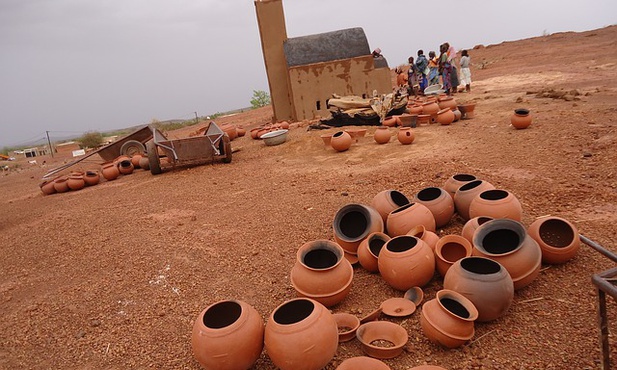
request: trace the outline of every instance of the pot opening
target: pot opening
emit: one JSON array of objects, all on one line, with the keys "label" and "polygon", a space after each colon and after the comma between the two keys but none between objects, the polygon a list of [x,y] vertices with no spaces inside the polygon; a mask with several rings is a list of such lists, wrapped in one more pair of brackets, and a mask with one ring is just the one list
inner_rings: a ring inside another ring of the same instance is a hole
[{"label": "pot opening", "polygon": [[369,241],[369,249],[372,254],[377,257],[379,256],[380,252],[384,245],[385,245],[386,241],[381,238],[374,238],[370,240]]},{"label": "pot opening", "polygon": [[324,269],[329,268],[336,265],[339,259],[337,255],[331,250],[327,249],[313,249],[305,254],[303,258],[303,263],[307,266],[314,269]]},{"label": "pot opening", "polygon": [[494,219],[490,217],[479,216],[477,220],[478,225],[480,226],[485,223]]},{"label": "pot opening", "polygon": [[483,181],[481,180],[474,180],[463,185],[458,189],[461,191],[465,191],[473,189],[481,185]]},{"label": "pot opening", "polygon": [[497,229],[487,233],[482,240],[481,245],[488,253],[495,254],[504,254],[515,250],[520,245],[521,241],[518,233],[512,230],[506,229]]},{"label": "pot opening", "polygon": [[453,299],[449,298],[441,298],[440,301],[444,308],[445,308],[452,313],[457,316],[467,319],[471,316],[468,310],[459,302]]},{"label": "pot opening", "polygon": [[339,131],[332,135],[333,138],[342,136],[344,133],[343,131]]},{"label": "pot opening", "polygon": [[467,174],[455,174],[453,177],[454,180],[468,182],[478,179],[473,175]]},{"label": "pot opening", "polygon": [[491,189],[493,190],[488,190],[481,193],[480,196],[482,199],[494,201],[504,199],[508,196],[509,193],[507,191],[503,190],[495,189]]},{"label": "pot opening", "polygon": [[574,239],[574,231],[567,222],[557,219],[551,219],[542,223],[539,229],[540,238],[547,244],[553,247],[563,248],[571,244]]},{"label": "pot opening", "polygon": [[440,188],[434,187],[430,187],[422,190],[417,194],[417,198],[422,201],[431,201],[437,199],[442,194],[442,190]]},{"label": "pot opening", "polygon": [[417,239],[412,236],[403,235],[405,236],[399,236],[394,238],[387,242],[387,249],[393,252],[403,252],[411,249],[417,245]]},{"label": "pot opening", "polygon": [[86,171],[85,175],[89,177],[97,176],[98,174],[94,171]]},{"label": "pot opening", "polygon": [[515,114],[520,115],[525,115],[529,114],[530,111],[527,109],[519,108],[521,109],[515,109]]},{"label": "pot opening", "polygon": [[303,299],[299,299],[288,302],[284,304],[274,313],[273,317],[274,321],[282,325],[287,325],[296,323],[301,321],[308,317],[312,313],[315,308],[314,304],[311,301]]},{"label": "pot opening", "polygon": [[415,203],[412,202],[404,205],[398,208],[391,212],[392,214],[401,212],[409,208],[415,204]]},{"label": "pot opening", "polygon": [[394,190],[393,189],[390,193],[390,197],[391,199],[396,205],[401,206],[405,205],[410,203],[410,202],[406,196],[402,193],[398,191]]},{"label": "pot opening", "polygon": [[348,212],[341,217],[339,225],[341,231],[343,235],[351,239],[355,239],[361,236],[365,233],[369,223],[368,217],[364,211],[363,213],[360,209],[356,209]]},{"label": "pot opening", "polygon": [[440,253],[444,260],[448,261],[453,263],[467,256],[467,249],[461,244],[454,242],[450,242],[444,244],[440,249]]},{"label": "pot opening", "polygon": [[120,162],[120,165],[123,167],[130,167],[132,164],[130,160],[124,160]]},{"label": "pot opening", "polygon": [[461,260],[461,267],[465,270],[474,273],[483,275],[494,274],[500,272],[501,266],[496,262],[487,258],[475,257],[469,257]]},{"label": "pot opening", "polygon": [[226,301],[215,304],[204,313],[203,322],[206,327],[214,329],[219,329],[230,325],[237,321],[241,314],[243,308],[237,302],[231,301]]}]

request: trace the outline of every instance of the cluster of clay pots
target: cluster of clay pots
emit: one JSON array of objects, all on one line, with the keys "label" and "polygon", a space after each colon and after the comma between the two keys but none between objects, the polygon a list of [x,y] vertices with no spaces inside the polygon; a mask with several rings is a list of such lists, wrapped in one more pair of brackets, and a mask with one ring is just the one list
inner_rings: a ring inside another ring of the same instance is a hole
[{"label": "cluster of clay pots", "polygon": [[259,140],[263,134],[274,131],[284,129],[289,129],[290,125],[286,120],[281,122],[272,124],[262,125],[259,126],[250,130],[250,135],[252,139]]},{"label": "cluster of clay pots", "polygon": [[407,110],[410,114],[415,116],[415,120],[419,126],[434,123],[438,123],[442,125],[448,125],[461,119],[469,119],[474,117],[473,112],[475,107],[475,103],[458,105],[454,97],[445,95],[438,96],[418,97],[414,100],[408,103]]},{"label": "cluster of clay pots", "polygon": [[57,193],[61,193],[80,190],[87,186],[92,186],[98,184],[100,180],[100,175],[98,170],[88,170],[84,172],[77,171],[72,172],[68,175],[59,176],[53,179],[43,181],[39,186],[44,195],[49,195]]},{"label": "cluster of clay pots", "polygon": [[237,138],[240,137],[245,136],[246,132],[246,129],[245,129],[241,126],[236,125],[227,123],[220,126],[221,130],[226,133],[229,137],[230,141],[232,141]]},{"label": "cluster of clay pots", "polygon": [[112,161],[103,163],[101,166],[101,175],[108,181],[112,181],[116,179],[121,175],[129,175],[133,173],[135,169],[140,169],[149,170],[150,166],[148,157],[141,153],[137,153],[131,157],[124,155],[118,157]]}]

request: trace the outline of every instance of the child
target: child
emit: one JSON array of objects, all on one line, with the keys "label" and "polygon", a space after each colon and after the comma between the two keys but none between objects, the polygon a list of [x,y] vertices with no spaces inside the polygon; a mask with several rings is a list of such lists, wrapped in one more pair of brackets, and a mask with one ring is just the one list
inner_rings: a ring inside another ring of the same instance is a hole
[{"label": "child", "polygon": [[428,65],[429,69],[428,84],[430,85],[434,85],[439,83],[439,79],[438,62],[435,51],[430,51],[429,54],[429,63]]},{"label": "child", "polygon": [[466,86],[465,87],[465,91],[470,93],[471,78],[471,74],[469,66],[470,66],[470,58],[467,50],[463,50],[461,54],[462,56],[460,60],[461,74],[461,83]]}]

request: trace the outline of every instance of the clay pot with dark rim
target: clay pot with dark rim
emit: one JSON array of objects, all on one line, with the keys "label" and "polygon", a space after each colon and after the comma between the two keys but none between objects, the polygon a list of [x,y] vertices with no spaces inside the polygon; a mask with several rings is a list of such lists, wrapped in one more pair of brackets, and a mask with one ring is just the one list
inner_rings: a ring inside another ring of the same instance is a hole
[{"label": "clay pot with dark rim", "polygon": [[204,369],[213,370],[223,370],[250,369],[260,356],[263,348],[264,332],[264,323],[262,317],[252,306],[245,302],[237,300],[228,300],[214,303],[202,311],[196,319],[193,325],[191,340],[192,349],[195,357]]},{"label": "clay pot with dark rim", "polygon": [[88,170],[84,173],[83,177],[86,186],[90,186],[97,185],[100,181],[100,175],[98,171],[94,170]]},{"label": "clay pot with dark rim", "polygon": [[321,369],[327,365],[335,355],[338,345],[338,326],[333,316],[327,308],[318,302],[307,298],[298,298],[283,303],[274,310],[266,323],[264,341],[266,352],[276,367],[285,370],[312,369]]},{"label": "clay pot with dark rim", "polygon": [[381,361],[377,359],[365,356],[359,356],[345,359],[335,370],[390,370],[391,368],[387,365]]},{"label": "clay pot with dark rim", "polygon": [[387,218],[386,225],[388,235],[392,237],[406,234],[414,227],[418,225],[423,225],[427,230],[435,232],[436,228],[435,219],[431,211],[421,203],[413,202],[391,211]]},{"label": "clay pot with dark rim", "polygon": [[67,184],[70,190],[80,190],[84,188],[86,184],[85,185],[84,177],[83,173],[76,173],[70,175],[67,181]]},{"label": "clay pot with dark rim", "polygon": [[131,160],[126,159],[128,160],[123,160],[118,163],[118,168],[121,174],[126,175],[130,174],[134,171],[134,167],[131,161]]},{"label": "clay pot with dark rim", "polygon": [[379,213],[385,223],[390,212],[402,206],[410,203],[409,199],[401,192],[396,190],[388,189],[380,192],[374,196],[371,202],[371,206]]},{"label": "clay pot with dark rim", "polygon": [[296,262],[292,268],[290,275],[291,284],[299,295],[313,299],[328,307],[335,305],[344,299],[350,291],[353,278],[353,269],[350,262],[344,256],[344,251],[337,243],[327,240],[315,240],[304,244],[297,250]]},{"label": "clay pot with dark rim", "polygon": [[494,320],[500,317],[507,312],[513,300],[514,294],[514,285],[512,279],[506,269],[497,262],[485,257],[471,256],[473,257],[466,257],[455,262],[449,269],[444,278],[444,288],[458,292],[470,300],[474,305],[478,311],[478,316],[477,321],[485,322]]},{"label": "clay pot with dark rim", "polygon": [[481,225],[493,219],[494,218],[481,216],[482,217],[476,217],[472,218],[465,223],[460,234],[465,238],[471,243],[473,243],[473,236],[477,228]]},{"label": "clay pot with dark rim", "polygon": [[[389,321],[371,321],[361,325],[356,332],[356,336],[359,341],[364,352],[371,357],[382,359],[389,359],[394,358],[401,354],[408,340],[408,334],[406,329],[400,325]],[[385,341],[391,343],[393,346],[378,346],[373,343],[378,341]]]},{"label": "clay pot with dark rim", "polygon": [[532,122],[532,117],[529,110],[520,108],[521,109],[514,109],[514,113],[511,117],[511,125],[517,129],[524,129],[529,127]]},{"label": "clay pot with dark rim", "polygon": [[573,258],[578,252],[581,244],[578,231],[575,225],[569,221],[563,218],[554,216],[546,216],[537,219],[531,223],[527,230],[529,235],[538,243],[542,253],[542,261],[551,264],[561,264],[566,262]]},{"label": "clay pot with dark rim", "polygon": [[417,225],[410,230],[406,235],[414,236],[422,240],[434,251],[437,241],[439,240],[439,236],[434,232],[428,230],[422,225]]},{"label": "clay pot with dark rim", "polygon": [[357,253],[360,265],[368,271],[373,273],[378,271],[378,258],[381,250],[387,241],[391,239],[388,235],[382,232],[373,232],[361,242],[358,248]]},{"label": "clay pot with dark rim", "polygon": [[436,298],[428,301],[422,306],[420,321],[422,330],[425,335],[431,342],[442,345],[447,348],[456,348],[461,346],[473,337],[475,331],[474,322],[478,317],[478,312],[475,306],[469,299],[457,292],[445,289],[437,292]]},{"label": "clay pot with dark rim", "polygon": [[384,224],[380,215],[373,207],[361,204],[351,203],[340,208],[335,215],[333,223],[334,240],[347,252],[353,254],[357,254],[357,250],[360,243],[364,239],[372,232],[384,232]]},{"label": "clay pot with dark rim", "polygon": [[473,198],[469,206],[469,217],[471,218],[485,216],[483,217],[498,218],[508,218],[518,221],[522,221],[522,207],[520,201],[512,193],[505,190],[497,189],[493,189],[484,191]]},{"label": "clay pot with dark rim", "polygon": [[469,214],[469,207],[473,199],[479,194],[486,190],[490,190],[495,189],[494,185],[486,181],[482,180],[474,180],[463,185],[455,192],[454,199],[455,208],[458,214],[466,221],[471,218]]},{"label": "clay pot with dark rim", "polygon": [[389,116],[391,117],[387,117],[383,120],[382,125],[388,127],[395,127],[398,125],[398,121],[396,117],[394,116]]},{"label": "clay pot with dark rim", "polygon": [[54,180],[54,188],[57,193],[61,193],[69,191],[70,189],[68,185],[68,176],[60,176]]},{"label": "clay pot with dark rim", "polygon": [[101,167],[101,173],[106,180],[109,181],[115,180],[120,174],[120,172],[117,166],[114,162],[105,162]]},{"label": "clay pot with dark rim", "polygon": [[392,136],[388,126],[379,126],[375,131],[374,136],[374,140],[379,144],[385,144],[389,142]]},{"label": "clay pot with dark rim", "polygon": [[338,131],[332,135],[331,139],[330,144],[335,151],[342,152],[348,150],[351,146],[353,141],[351,135],[344,131]]},{"label": "clay pot with dark rim", "polygon": [[414,142],[415,136],[411,128],[412,127],[400,127],[398,131],[397,138],[400,143],[404,145],[408,145]]},{"label": "clay pot with dark rim", "polygon": [[444,189],[437,187],[429,187],[421,190],[414,196],[413,201],[422,204],[428,208],[434,216],[436,227],[437,228],[447,225],[454,214],[454,202],[452,198]]},{"label": "clay pot with dark rim", "polygon": [[436,121],[442,125],[449,125],[454,122],[455,116],[451,109],[450,108],[446,108],[441,110],[437,113]]},{"label": "clay pot with dark rim", "polygon": [[435,249],[435,253],[436,269],[443,278],[451,266],[459,260],[472,255],[473,248],[471,242],[459,235],[450,234],[452,235],[446,235],[440,238],[436,244]]},{"label": "clay pot with dark rim", "polygon": [[435,269],[435,259],[434,254],[430,247],[422,240],[412,236],[407,235],[403,235],[392,238],[385,244],[380,253],[378,260],[378,265],[379,271],[383,279],[393,288],[402,291],[406,291],[415,286],[421,287],[425,285],[432,279]]},{"label": "clay pot with dark rim", "polygon": [[477,180],[476,176],[468,174],[464,174],[456,174],[447,179],[444,184],[443,189],[447,191],[453,199],[456,192],[461,186],[472,181]]}]

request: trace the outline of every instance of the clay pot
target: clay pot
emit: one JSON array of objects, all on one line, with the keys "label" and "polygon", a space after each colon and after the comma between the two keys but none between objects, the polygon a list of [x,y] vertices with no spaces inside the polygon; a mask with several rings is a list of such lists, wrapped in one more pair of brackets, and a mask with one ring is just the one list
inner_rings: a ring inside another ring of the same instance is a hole
[{"label": "clay pot", "polygon": [[470,300],[474,305],[478,311],[478,316],[477,321],[485,322],[494,320],[505,314],[512,302],[514,295],[514,287],[512,279],[506,269],[498,263],[488,258],[480,257],[466,257],[455,262],[449,269],[444,278],[444,288],[458,292]]},{"label": "clay pot", "polygon": [[440,275],[444,277],[449,268],[456,262],[459,260],[472,255],[473,248],[471,242],[459,235],[447,235],[440,238],[435,247],[435,254],[436,268]]},{"label": "clay pot", "polygon": [[474,112],[476,105],[476,103],[469,103],[467,104],[458,105],[457,108],[461,111],[462,115],[462,119],[469,119],[474,118],[475,114]]},{"label": "clay pot", "polygon": [[352,143],[352,138],[350,134],[344,131],[340,131],[333,134],[331,140],[330,145],[331,143],[332,148],[339,152],[345,151],[349,149]]},{"label": "clay pot", "polygon": [[258,132],[263,128],[259,127],[258,127],[251,129],[249,132],[252,139],[259,139]]},{"label": "clay pot", "polygon": [[334,313],[333,316],[337,324],[338,332],[338,337],[339,343],[347,342],[355,338],[357,329],[360,325],[360,319],[353,314],[345,313]]},{"label": "clay pot", "polygon": [[343,300],[350,291],[353,278],[353,269],[350,262],[344,258],[344,250],[337,244],[328,240],[315,240],[304,244],[297,250],[296,262],[292,268],[290,278],[292,286],[300,296],[307,297],[315,300],[327,307],[333,306]]},{"label": "clay pot", "polygon": [[80,190],[84,188],[86,184],[85,183],[84,178],[82,173],[77,173],[75,174],[71,174],[68,179],[67,182],[68,187],[72,190]]},{"label": "clay pot", "polygon": [[335,354],[338,346],[338,329],[336,321],[328,309],[318,302],[307,298],[298,298],[286,302],[277,307],[270,316],[266,324],[264,341],[266,352],[276,367],[283,370],[312,369],[316,370],[324,367],[331,361]]},{"label": "clay pot", "polygon": [[117,157],[112,161],[116,164],[116,167],[121,161],[125,160],[129,160],[130,162],[130,157],[126,155],[121,155]]},{"label": "clay pot", "polygon": [[331,142],[332,134],[324,134],[320,135],[320,137],[323,141],[325,146],[331,146]]},{"label": "clay pot", "polygon": [[386,243],[390,238],[386,233],[379,232],[372,233],[360,243],[357,253],[360,265],[368,271],[373,273],[378,271],[378,258],[381,250]]},{"label": "clay pot", "polygon": [[493,219],[494,218],[481,216],[482,217],[476,217],[472,218],[465,223],[460,234],[471,243],[473,243],[473,236],[477,228],[481,225]]},{"label": "clay pot", "polygon": [[434,252],[437,241],[440,239],[436,233],[428,230],[422,225],[417,225],[410,230],[406,235],[414,236],[424,241]]},{"label": "clay pot", "polygon": [[69,191],[70,189],[68,185],[68,176],[60,176],[54,180],[54,188],[57,193],[61,193]]},{"label": "clay pot", "polygon": [[471,202],[469,206],[469,217],[472,218],[481,216],[495,218],[509,218],[518,221],[522,221],[522,206],[518,199],[511,193],[507,191],[499,189],[493,189],[484,191],[475,197]]},{"label": "clay pot", "polygon": [[281,122],[280,123],[280,128],[283,129],[289,129],[290,125],[288,121],[283,121]]},{"label": "clay pot", "polygon": [[334,240],[347,252],[353,254],[357,254],[358,247],[361,241],[373,232],[384,232],[384,224],[380,215],[373,207],[361,204],[350,203],[344,206],[338,210],[334,218],[333,224]]},{"label": "clay pot", "polygon": [[431,123],[431,115],[425,114],[419,114],[417,120],[417,124],[420,125],[427,125]]},{"label": "clay pot", "polygon": [[[361,325],[356,332],[356,336],[359,341],[364,352],[371,357],[382,359],[391,359],[401,354],[408,340],[408,334],[405,328],[398,324],[387,321],[371,321]],[[372,343],[377,341],[385,341],[391,343],[391,346],[379,346]]]},{"label": "clay pot", "polygon": [[140,161],[143,156],[140,154],[136,154],[131,157],[131,163],[132,163],[134,168],[140,168]]},{"label": "clay pot", "polygon": [[430,115],[433,121],[435,120],[440,109],[438,104],[434,101],[431,101],[427,102],[422,105],[423,109],[422,113],[425,115]]},{"label": "clay pot", "polygon": [[387,365],[381,361],[377,359],[365,356],[359,356],[346,359],[335,370],[390,370],[391,368]]},{"label": "clay pot", "polygon": [[546,216],[536,219],[528,228],[528,234],[538,243],[542,253],[542,261],[551,264],[559,264],[567,262],[576,255],[580,247],[579,233],[575,225],[563,218],[552,216]]},{"label": "clay pot", "polygon": [[427,207],[420,203],[413,202],[391,211],[387,218],[386,225],[388,234],[392,237],[406,234],[414,227],[418,225],[423,225],[428,230],[433,232],[436,230],[435,219],[432,213]]},{"label": "clay pot", "polygon": [[237,130],[235,125],[229,124],[225,124],[220,127],[222,131],[228,135],[230,140],[233,140],[237,138]]},{"label": "clay pot", "polygon": [[455,99],[454,98],[450,96],[445,96],[447,97],[441,98],[438,100],[438,104],[440,109],[448,109],[453,110],[457,108],[457,104]]},{"label": "clay pot", "polygon": [[84,173],[83,177],[86,186],[90,186],[97,185],[100,181],[100,175],[98,171],[94,170],[89,170]]},{"label": "clay pot", "polygon": [[453,199],[456,192],[461,186],[472,181],[477,180],[477,179],[474,175],[466,174],[455,174],[446,180],[444,184],[443,189],[447,191]]},{"label": "clay pot", "polygon": [[390,127],[394,127],[398,125],[398,121],[396,117],[395,116],[392,116],[385,118],[382,123],[383,126]]},{"label": "clay pot", "polygon": [[139,167],[145,170],[150,170],[150,165],[148,157],[144,156],[141,157],[139,161]]},{"label": "clay pot", "polygon": [[410,114],[414,114],[419,115],[423,113],[423,109],[422,105],[418,104],[415,104],[408,108]]},{"label": "clay pot", "polygon": [[120,174],[127,175],[132,173],[134,169],[134,167],[131,161],[132,160],[123,160],[118,163],[118,167]]},{"label": "clay pot", "polygon": [[356,128],[358,129],[346,129],[345,132],[346,132],[351,136],[352,140],[353,141],[358,142],[360,137],[361,138],[364,137],[366,133],[367,129],[362,129]]},{"label": "clay pot", "polygon": [[386,126],[379,126],[375,131],[374,136],[374,140],[379,144],[385,144],[389,142],[391,138],[391,134],[389,128]]},{"label": "clay pot", "polygon": [[[246,129],[242,127],[238,126],[239,127],[236,127],[237,136],[240,137],[242,137],[246,135]],[[287,130],[289,127],[288,125]]]},{"label": "clay pot", "polygon": [[405,113],[398,116],[397,116],[400,123],[400,126],[404,127],[408,127],[415,128],[417,125],[417,113],[415,114],[409,114]]},{"label": "clay pot", "polygon": [[524,129],[528,127],[532,122],[532,117],[529,110],[525,109],[514,109],[514,113],[511,117],[511,124],[517,129]]},{"label": "clay pot", "polygon": [[474,326],[474,322],[478,316],[478,311],[471,301],[461,294],[451,290],[444,289],[437,292],[436,298],[428,301],[422,306],[421,316],[420,321],[423,332],[430,341],[448,348],[456,348],[461,346],[473,337],[475,331]]},{"label": "clay pot", "polygon": [[454,123],[455,116],[451,109],[450,108],[446,108],[441,110],[437,113],[436,121],[442,125],[450,125],[453,121]]},{"label": "clay pot", "polygon": [[39,186],[44,195],[50,195],[56,193],[56,191],[54,185],[54,179],[49,179],[51,180],[44,180]]},{"label": "clay pot", "polygon": [[399,142],[404,145],[408,145],[414,142],[415,136],[411,128],[412,127],[400,127],[398,131],[397,137]]},{"label": "clay pot", "polygon": [[101,167],[101,173],[106,180],[111,181],[116,179],[120,174],[120,172],[116,164],[112,162],[105,162]]},{"label": "clay pot", "polygon": [[396,190],[385,190],[380,192],[373,198],[371,202],[371,206],[379,213],[385,223],[387,220],[388,214],[394,210],[402,206],[410,203],[407,197],[402,193]]},{"label": "clay pot", "polygon": [[263,348],[264,332],[264,324],[261,315],[250,305],[245,302],[237,300],[226,300],[217,302],[207,307],[199,314],[194,323],[191,338],[191,343],[194,355],[196,359],[204,369],[221,370],[250,369],[261,354]]},{"label": "clay pot", "polygon": [[486,181],[482,180],[474,180],[463,185],[455,192],[454,199],[455,208],[458,214],[466,221],[471,218],[469,214],[469,207],[473,199],[479,194],[486,190],[491,190],[496,188],[492,184]]},{"label": "clay pot", "polygon": [[515,290],[521,289],[528,285],[538,276],[541,266],[542,252],[537,242],[528,235],[525,228],[520,222],[509,219],[496,219],[487,222],[480,226],[476,231],[473,237],[473,256],[479,256],[486,257],[500,263],[509,273],[513,281]]},{"label": "clay pot", "polygon": [[421,190],[414,196],[413,201],[422,204],[428,208],[434,216],[435,222],[437,228],[444,226],[449,223],[454,213],[454,202],[452,198],[444,189],[437,187],[429,187]]},{"label": "clay pot", "polygon": [[380,253],[378,260],[378,268],[381,275],[386,282],[395,289],[405,291],[415,286],[421,287],[425,285],[432,279],[435,269],[435,261],[434,254],[430,247],[422,240],[412,236],[403,235],[392,238],[385,244]]}]

